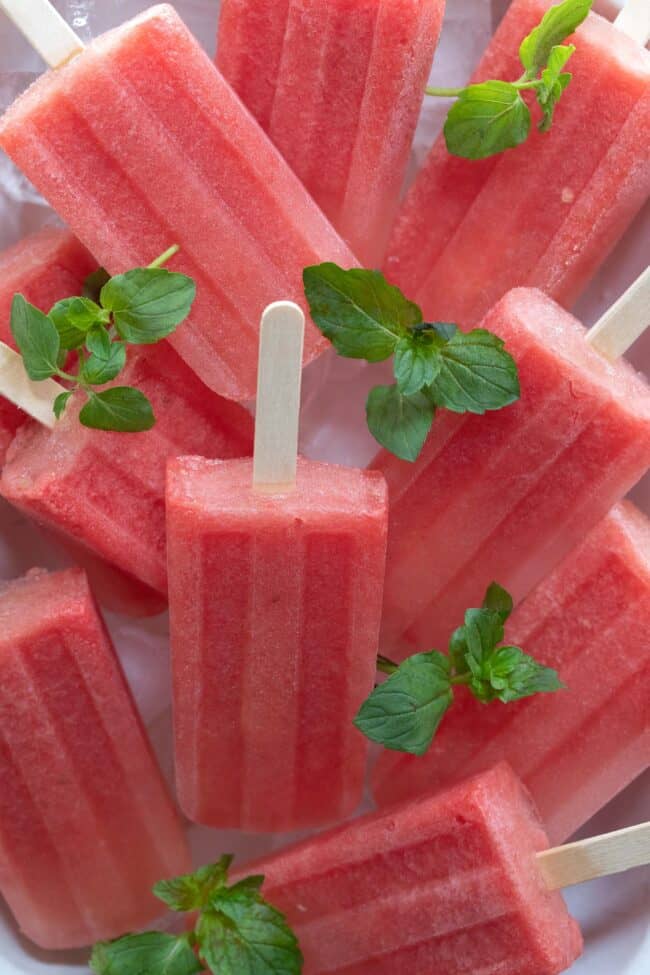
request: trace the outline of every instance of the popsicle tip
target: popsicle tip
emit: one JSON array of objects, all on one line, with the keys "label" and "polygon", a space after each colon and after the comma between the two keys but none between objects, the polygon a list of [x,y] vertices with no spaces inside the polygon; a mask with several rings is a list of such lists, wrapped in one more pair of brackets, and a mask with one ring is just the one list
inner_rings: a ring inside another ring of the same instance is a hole
[{"label": "popsicle tip", "polygon": [[0,8],[21,32],[30,44],[50,67],[54,69],[59,68],[84,51],[85,45],[67,22],[49,0],[0,0]]}]

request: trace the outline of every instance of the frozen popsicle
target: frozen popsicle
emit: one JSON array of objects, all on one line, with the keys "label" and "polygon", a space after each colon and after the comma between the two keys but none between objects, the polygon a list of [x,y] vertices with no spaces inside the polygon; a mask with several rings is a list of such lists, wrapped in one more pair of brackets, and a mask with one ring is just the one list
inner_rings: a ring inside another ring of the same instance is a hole
[{"label": "frozen popsicle", "polygon": [[177,787],[181,806],[190,819],[212,826],[234,827],[257,832],[279,832],[331,822],[352,813],[362,797],[367,747],[351,720],[374,683],[386,546],[386,492],[382,475],[296,458],[299,395],[302,312],[294,304],[279,303],[266,311],[262,332],[255,454],[254,460],[212,461],[197,457],[177,457],[168,466],[167,514]]},{"label": "frozen popsicle", "polygon": [[72,570],[51,574],[36,569],[22,579],[0,586],[0,890],[25,935],[44,948],[78,947],[150,922],[161,913],[150,887],[161,877],[184,871],[190,861],[181,825],[165,786],[110,641],[82,571]]},{"label": "frozen popsicle", "polygon": [[[132,350],[118,382],[138,388],[151,400],[158,421],[150,431],[134,434],[91,430],[78,423],[78,403],[69,405],[63,417],[52,430],[37,422],[22,426],[8,451],[0,482],[0,494],[25,513],[164,595],[167,590],[164,497],[167,458],[193,450],[209,457],[239,457],[252,453],[252,418],[241,406],[218,397],[205,387],[165,341],[144,351]],[[52,419],[51,398],[46,402],[45,415]]]},{"label": "frozen popsicle", "polygon": [[549,845],[529,797],[508,765],[503,765],[440,793],[367,816],[247,866],[247,872],[265,875],[264,897],[285,914],[298,937],[305,959],[305,975],[426,975],[433,972],[457,975],[555,975],[567,969],[582,951],[582,938],[559,893],[549,891],[536,855]]},{"label": "frozen popsicle", "polygon": [[[170,5],[159,5],[103,36],[78,55],[80,42],[63,30],[62,51],[54,41],[58,16],[49,3],[39,0],[40,17],[32,22],[22,4],[12,2],[10,11],[33,44],[39,43],[55,69],[39,80],[0,120],[0,144],[111,274],[146,265],[174,242],[182,247],[169,266],[194,278],[198,292],[191,316],[171,339],[173,346],[208,386],[226,397],[244,401],[255,394],[258,323],[265,305],[285,293],[303,301],[301,278],[303,267],[327,259],[352,267],[356,261],[296,177],[206,55]],[[315,358],[327,344],[311,323],[306,334],[305,362]],[[51,31],[41,38],[42,20]]]},{"label": "frozen popsicle", "polygon": [[[576,52],[568,65],[574,79],[558,108],[550,133],[535,132],[524,146],[487,160],[471,161],[450,156],[442,136],[435,144],[404,203],[392,236],[385,270],[389,278],[423,307],[426,316],[473,327],[510,288],[521,286],[539,287],[566,307],[573,303],[650,194],[650,54],[644,49],[645,37],[634,40],[599,15],[591,14],[575,35]],[[497,78],[512,81],[520,75],[519,44],[555,0],[514,0],[476,72],[475,81]]]},{"label": "frozen popsicle", "polygon": [[381,647],[389,657],[435,648],[444,650],[451,632],[460,622],[467,607],[479,606],[488,585],[496,579],[519,603],[638,481],[650,464],[650,389],[624,360],[612,364],[592,346],[593,339],[609,352],[612,333],[630,340],[646,325],[650,272],[628,294],[603,333],[599,327],[589,342],[581,324],[552,300],[536,290],[516,289],[504,297],[483,320],[484,327],[504,339],[518,366],[522,398],[509,408],[480,417],[439,412],[421,455],[413,466],[381,451],[372,466],[386,475],[391,499],[387,574]]},{"label": "frozen popsicle", "polygon": [[520,646],[542,663],[559,671],[567,690],[554,695],[539,696],[509,705],[482,705],[468,693],[460,693],[425,756],[416,757],[384,750],[373,774],[374,797],[382,805],[442,787],[506,758],[533,796],[552,842],[563,842],[650,764],[650,646],[647,635],[650,627],[650,521],[627,501],[615,508],[559,566],[524,601],[507,623],[507,643]]},{"label": "frozen popsicle", "polygon": [[221,7],[217,54],[217,65],[364,266],[381,266],[400,197],[413,138],[446,6],[443,0],[257,0],[224,0]]},{"label": "frozen popsicle", "polygon": [[[16,293],[21,293],[30,303],[47,313],[56,301],[81,293],[84,280],[97,266],[92,257],[68,231],[57,228],[45,228],[0,254],[0,341],[16,348],[10,329],[11,304]],[[17,429],[27,419],[24,413],[0,396],[0,467],[9,445]]]}]

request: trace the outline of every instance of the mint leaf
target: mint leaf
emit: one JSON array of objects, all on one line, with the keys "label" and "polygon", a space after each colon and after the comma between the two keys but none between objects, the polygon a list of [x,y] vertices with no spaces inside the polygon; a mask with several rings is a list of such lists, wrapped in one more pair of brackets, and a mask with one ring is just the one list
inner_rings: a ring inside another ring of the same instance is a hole
[{"label": "mint leaf", "polygon": [[226,884],[229,870],[233,859],[232,855],[225,855],[216,863],[205,866],[193,873],[162,881],[155,885],[153,893],[173,911],[184,912],[199,910],[208,905],[213,895]]},{"label": "mint leaf", "polygon": [[57,420],[61,418],[73,393],[71,391],[67,391],[58,395],[55,400],[53,406],[53,411]]},{"label": "mint leaf", "polygon": [[282,914],[265,902],[257,892],[238,884],[234,888],[220,890],[212,900],[211,909],[203,912],[197,925],[196,932],[202,957],[215,975],[301,975],[303,960],[297,940]]},{"label": "mint leaf", "polygon": [[510,594],[502,587],[498,583],[494,582],[488,588],[483,604],[483,608],[491,611],[499,615],[504,624],[512,614],[514,606],[513,600]]},{"label": "mint leaf", "polygon": [[102,385],[111,381],[121,372],[126,363],[126,345],[122,342],[112,342],[105,329],[101,328],[92,331],[87,335],[86,348],[92,353],[81,365],[79,377],[82,382],[91,385]]},{"label": "mint leaf", "polygon": [[418,306],[408,301],[399,289],[390,285],[380,272],[361,269],[344,270],[331,262],[305,268],[303,274],[304,288],[312,319],[322,332],[332,343],[339,354],[346,357],[365,359],[369,362],[378,362],[386,359],[392,355],[400,338],[404,335],[409,327],[422,321],[422,314]]},{"label": "mint leaf", "polygon": [[563,0],[565,1],[549,9],[538,26],[523,40],[520,49],[520,57],[528,78],[534,78],[548,63],[552,49],[560,44],[574,32],[587,17],[591,9],[593,0]]},{"label": "mint leaf", "polygon": [[466,662],[473,675],[480,678],[483,673],[482,669],[484,662],[504,637],[504,625],[500,613],[485,609],[468,609],[465,615],[465,639],[467,647]]},{"label": "mint leaf", "polygon": [[89,392],[89,399],[80,412],[79,419],[84,426],[107,431],[132,432],[141,432],[150,429],[156,423],[150,401],[139,390],[129,387],[113,387],[99,393]]},{"label": "mint leaf", "polygon": [[449,658],[437,651],[414,655],[401,664],[395,673],[376,688],[360,709],[354,721],[355,726],[368,738],[390,749],[417,755],[425,754],[447,710],[453,702],[453,692],[451,684],[451,670]]},{"label": "mint leaf", "polygon": [[27,301],[22,294],[16,294],[12,301],[10,326],[12,334],[23,359],[25,369],[30,379],[37,381],[49,378],[57,373],[60,344],[58,332],[49,317]]},{"label": "mint leaf", "polygon": [[431,391],[436,404],[458,413],[468,412],[482,414],[489,410],[497,410],[515,402],[520,397],[520,388],[516,363],[504,347],[504,341],[484,329],[476,329],[468,333],[458,331],[440,350],[441,367]]},{"label": "mint leaf", "polygon": [[105,322],[109,316],[92,300],[80,297],[70,297],[57,302],[50,311],[49,316],[53,322],[59,334],[61,348],[70,350],[79,348],[84,342],[88,330],[99,322]]},{"label": "mint leaf", "polygon": [[370,392],[367,403],[367,422],[370,431],[377,441],[397,457],[412,462],[416,460],[431,429],[435,413],[435,405],[428,394],[421,392],[405,397],[396,386],[377,386]]},{"label": "mint leaf", "polygon": [[518,89],[512,83],[501,81],[489,81],[484,83],[471,85],[462,90],[448,114],[444,129],[445,139],[449,152],[460,157],[473,160],[482,159],[520,145],[528,139],[531,125],[531,114]]},{"label": "mint leaf", "polygon": [[403,396],[410,396],[418,392],[432,383],[440,369],[440,363],[435,345],[421,338],[406,336],[399,340],[395,350],[394,365],[394,373],[399,390]]},{"label": "mint leaf", "polygon": [[111,942],[101,942],[95,945],[89,965],[92,971],[99,975],[196,975],[203,971],[203,967],[193,950],[188,935],[178,937],[173,935],[159,932],[148,932],[140,934],[130,934]]},{"label": "mint leaf", "polygon": [[540,131],[547,132],[551,127],[556,106],[572,79],[572,74],[561,71],[576,50],[572,44],[568,46],[557,46],[552,49],[549,58],[548,67],[542,72],[541,79],[542,83],[536,93],[538,102],[545,115],[539,125]]},{"label": "mint leaf", "polygon": [[481,685],[478,696],[485,701],[498,699],[505,704],[540,693],[549,693],[565,688],[555,670],[544,666],[515,646],[504,646],[495,650],[484,663],[480,681]]},{"label": "mint leaf", "polygon": [[139,268],[111,278],[102,288],[100,298],[103,308],[113,313],[114,325],[121,338],[132,344],[153,344],[170,335],[188,316],[196,294],[196,287],[192,279],[184,275],[159,268]]},{"label": "mint leaf", "polygon": [[105,268],[101,267],[87,276],[84,282],[82,292],[83,297],[90,299],[98,304],[100,298],[101,290],[110,279],[110,275]]}]

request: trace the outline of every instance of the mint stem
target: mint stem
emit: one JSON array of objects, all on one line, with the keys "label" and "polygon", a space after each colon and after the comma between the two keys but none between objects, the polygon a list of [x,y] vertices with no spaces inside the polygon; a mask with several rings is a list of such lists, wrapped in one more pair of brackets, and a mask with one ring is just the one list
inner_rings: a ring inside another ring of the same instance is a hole
[{"label": "mint stem", "polygon": [[166,251],[150,264],[148,266],[149,269],[156,269],[160,268],[165,264],[180,251],[180,246],[176,244],[169,247]]},{"label": "mint stem", "polygon": [[424,90],[426,94],[431,96],[438,97],[455,98],[460,96],[465,90],[465,88],[446,88],[428,87]]},{"label": "mint stem", "polygon": [[378,671],[390,676],[395,673],[399,669],[397,664],[388,658],[382,655],[378,655],[377,660],[377,667]]}]

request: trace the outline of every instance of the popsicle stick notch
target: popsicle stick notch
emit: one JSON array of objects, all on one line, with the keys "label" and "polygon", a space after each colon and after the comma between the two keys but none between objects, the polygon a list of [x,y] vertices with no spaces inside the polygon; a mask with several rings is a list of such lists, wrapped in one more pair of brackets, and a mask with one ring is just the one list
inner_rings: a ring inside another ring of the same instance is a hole
[{"label": "popsicle stick notch", "polygon": [[58,68],[84,50],[84,44],[65,20],[48,0],[0,0],[0,7],[24,35],[31,45],[51,68]]},{"label": "popsicle stick notch", "polygon": [[613,361],[624,355],[650,324],[650,267],[648,267],[622,297],[607,311],[596,325],[588,332],[586,339],[601,355]]},{"label": "popsicle stick notch", "polygon": [[269,305],[261,317],[259,359],[253,483],[256,490],[271,491],[292,486],[296,480],[298,439],[305,319],[302,309],[292,302],[282,301]]},{"label": "popsicle stick notch", "polygon": [[52,379],[36,382],[29,379],[24,367],[22,357],[7,345],[0,341],[0,394],[41,424],[52,429],[57,422],[53,412],[54,400],[67,390]]},{"label": "popsicle stick notch", "polygon": [[628,0],[615,21],[615,26],[621,31],[629,36],[644,48],[650,38],[650,3],[646,0]]},{"label": "popsicle stick notch", "polygon": [[650,821],[608,834],[583,840],[537,854],[537,860],[549,889],[557,890],[601,877],[621,872],[650,863]]}]

